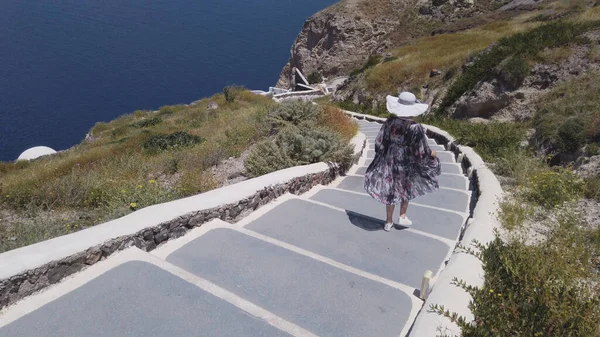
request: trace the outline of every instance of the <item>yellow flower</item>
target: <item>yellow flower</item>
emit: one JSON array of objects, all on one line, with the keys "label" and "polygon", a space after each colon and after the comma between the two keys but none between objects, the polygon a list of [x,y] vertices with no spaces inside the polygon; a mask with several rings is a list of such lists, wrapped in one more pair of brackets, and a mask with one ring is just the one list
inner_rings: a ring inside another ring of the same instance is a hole
[{"label": "yellow flower", "polygon": [[156,180],[152,179],[150,180],[149,181],[150,184],[155,184],[156,182]]},{"label": "yellow flower", "polygon": [[495,291],[491,289],[490,288],[489,292],[492,293]]},{"label": "yellow flower", "polygon": [[129,204],[132,209],[135,209],[137,207],[137,203],[133,202],[132,202]]},{"label": "yellow flower", "polygon": [[122,193],[126,193],[126,190],[124,189],[121,190]]},{"label": "yellow flower", "polygon": [[137,186],[139,190],[140,189],[143,187],[143,186],[141,184]]}]

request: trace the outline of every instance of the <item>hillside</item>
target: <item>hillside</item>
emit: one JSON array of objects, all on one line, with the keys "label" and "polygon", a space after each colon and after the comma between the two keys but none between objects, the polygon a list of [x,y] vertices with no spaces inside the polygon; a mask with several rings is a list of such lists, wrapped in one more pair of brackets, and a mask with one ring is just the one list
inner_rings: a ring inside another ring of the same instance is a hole
[{"label": "hillside", "polygon": [[366,62],[370,55],[383,54],[390,49],[420,37],[447,32],[453,32],[516,15],[529,7],[499,11],[495,11],[508,1],[502,0],[390,0],[365,1],[357,0],[344,0],[316,14],[307,20],[291,49],[289,61],[282,71],[277,86],[284,88],[289,87],[291,70],[294,66],[301,69],[306,76],[315,73],[326,77],[330,76],[348,74],[362,66]]},{"label": "hillside", "polygon": [[357,133],[357,126],[338,109],[333,107],[320,108],[308,103],[277,104],[269,97],[254,94],[239,87],[225,87],[224,92],[188,105],[164,106],[158,111],[135,111],[107,123],[99,122],[91,130],[83,142],[63,152],[29,161],[0,163],[0,253],[6,251],[73,232],[118,218],[145,207],[194,195],[250,178],[293,166],[326,161],[341,163],[348,160],[351,152],[347,142]]}]

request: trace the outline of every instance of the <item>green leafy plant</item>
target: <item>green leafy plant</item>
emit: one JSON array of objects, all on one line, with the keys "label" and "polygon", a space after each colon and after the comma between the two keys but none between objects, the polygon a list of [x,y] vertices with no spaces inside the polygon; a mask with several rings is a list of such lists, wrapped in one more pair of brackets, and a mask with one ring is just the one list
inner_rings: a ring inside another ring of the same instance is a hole
[{"label": "green leafy plant", "polygon": [[524,199],[547,208],[553,208],[560,206],[566,202],[572,201],[582,196],[585,188],[584,181],[577,176],[572,170],[560,168],[556,170],[547,169],[536,173],[531,176],[527,187],[522,191]]},{"label": "green leafy plant", "polygon": [[182,131],[169,134],[161,134],[150,137],[143,145],[144,150],[150,153],[156,153],[167,150],[180,149],[187,148],[201,143],[205,140],[198,136],[192,135]]},{"label": "green leafy plant", "polygon": [[321,83],[323,79],[322,75],[318,72],[312,72],[312,73],[308,75],[307,80],[310,84],[312,84]]},{"label": "green leafy plant", "polygon": [[223,88],[223,93],[227,102],[234,102],[239,95],[244,91],[245,91],[245,88],[241,86],[227,86]]},{"label": "green leafy plant", "polygon": [[130,125],[135,128],[144,128],[156,125],[162,123],[162,119],[159,117],[153,117],[145,119],[135,122]]}]

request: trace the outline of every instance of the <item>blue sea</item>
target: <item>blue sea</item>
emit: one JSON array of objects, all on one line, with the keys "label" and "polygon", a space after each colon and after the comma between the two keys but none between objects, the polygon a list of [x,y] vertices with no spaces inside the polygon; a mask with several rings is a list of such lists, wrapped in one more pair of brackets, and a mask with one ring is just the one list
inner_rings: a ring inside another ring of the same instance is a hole
[{"label": "blue sea", "polygon": [[23,0],[1,0],[0,5],[0,161],[15,160],[21,152],[31,147],[42,145],[62,151],[82,141],[89,129],[98,121],[109,121],[120,115],[139,109],[156,109],[164,105],[186,103],[220,92],[225,85],[238,84],[251,89],[266,90],[275,84],[282,68],[288,60],[290,49],[306,18],[338,0]]}]

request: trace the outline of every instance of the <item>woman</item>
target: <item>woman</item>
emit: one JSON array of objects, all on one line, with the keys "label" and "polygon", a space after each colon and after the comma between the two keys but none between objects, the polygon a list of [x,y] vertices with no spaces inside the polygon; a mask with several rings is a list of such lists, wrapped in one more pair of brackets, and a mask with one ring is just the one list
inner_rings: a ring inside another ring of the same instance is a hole
[{"label": "woman", "polygon": [[382,126],[375,141],[375,157],[365,173],[365,190],[376,200],[386,205],[386,223],[383,230],[388,231],[393,227],[393,215],[396,203],[400,203],[400,213],[398,224],[404,226],[412,225],[411,220],[406,217],[409,201],[419,196],[436,191],[439,187],[437,176],[441,174],[441,168],[436,152],[431,150],[428,144],[424,128],[409,118],[423,114],[427,110],[428,105],[420,103],[412,93],[402,92],[399,97],[387,96],[387,110],[396,116],[389,118]]}]

